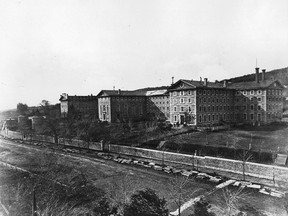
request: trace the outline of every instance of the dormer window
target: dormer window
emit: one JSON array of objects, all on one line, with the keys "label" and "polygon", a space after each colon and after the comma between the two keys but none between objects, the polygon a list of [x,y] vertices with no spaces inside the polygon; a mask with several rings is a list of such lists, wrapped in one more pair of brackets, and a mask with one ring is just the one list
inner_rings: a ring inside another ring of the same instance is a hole
[{"label": "dormer window", "polygon": [[180,86],[180,88],[184,88],[184,83],[181,83]]}]

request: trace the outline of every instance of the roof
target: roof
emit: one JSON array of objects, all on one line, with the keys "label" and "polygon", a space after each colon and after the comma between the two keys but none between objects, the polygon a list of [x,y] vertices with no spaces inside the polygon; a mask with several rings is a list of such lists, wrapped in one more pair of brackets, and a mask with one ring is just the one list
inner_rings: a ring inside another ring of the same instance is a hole
[{"label": "roof", "polygon": [[204,82],[205,81],[199,81],[189,80],[181,79],[179,80],[175,83],[171,85],[168,89],[169,90],[173,89],[176,86],[181,82],[185,83],[192,88],[203,88],[201,87],[210,88],[226,88],[224,87],[223,87],[223,83],[217,82],[207,82],[207,84],[205,87]]},{"label": "roof", "polygon": [[180,80],[175,83],[170,87],[169,86],[168,91],[174,89],[180,82],[184,83],[192,88],[212,88],[233,89],[237,90],[238,89],[261,89],[266,88],[273,84],[273,83],[277,83],[280,88],[286,88],[277,80],[271,80],[259,81],[258,83],[255,81],[246,82],[232,83],[227,83],[227,87],[224,87],[223,82],[207,82],[207,86],[206,84],[205,86],[203,81],[197,81],[180,79]]},{"label": "roof", "polygon": [[103,90],[99,92],[97,96],[99,97],[102,96],[147,96],[158,95],[162,95],[166,93],[167,91],[167,87],[151,87],[147,88],[134,90]]},{"label": "roof", "polygon": [[167,89],[161,89],[163,90],[158,90],[148,91],[146,92],[146,96],[150,96],[163,95],[167,92]]},{"label": "roof", "polygon": [[120,90],[101,90],[98,94],[97,96],[99,97],[102,96],[145,96],[146,92],[142,91],[136,91]]},{"label": "roof", "polygon": [[266,88],[273,84],[273,83],[277,83],[281,88],[286,88],[277,80],[266,80],[264,81],[259,81],[258,83],[255,81],[246,82],[242,82],[230,84],[229,83],[228,88],[235,89],[241,89],[245,90],[250,89],[261,89]]}]

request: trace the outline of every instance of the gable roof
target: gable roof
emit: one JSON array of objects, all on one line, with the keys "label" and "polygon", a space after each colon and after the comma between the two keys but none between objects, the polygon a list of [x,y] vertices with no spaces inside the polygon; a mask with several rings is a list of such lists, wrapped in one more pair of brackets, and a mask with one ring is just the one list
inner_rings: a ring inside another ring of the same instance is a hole
[{"label": "gable roof", "polygon": [[148,91],[146,92],[146,96],[151,96],[164,95],[167,91],[167,89],[160,89],[162,90],[158,90]]},{"label": "gable roof", "polygon": [[242,82],[230,84],[229,83],[228,88],[235,89],[247,89],[245,90],[252,89],[261,89],[266,88],[270,86],[275,83],[277,83],[282,89],[285,88],[278,80],[266,80],[264,81],[259,81],[258,83],[255,81],[246,82]]},{"label": "gable roof", "polygon": [[145,96],[145,94],[146,92],[139,91],[135,91],[121,90],[102,90],[98,93],[97,97],[106,96]]},{"label": "gable roof", "polygon": [[180,82],[181,84],[181,82],[186,84],[192,88],[226,88],[224,87],[223,87],[223,83],[217,82],[207,82],[207,84],[205,87],[204,82],[205,81],[197,81],[191,80],[181,79],[179,80],[175,83],[171,85],[168,89],[168,92],[170,89],[170,91],[176,87],[174,86],[177,86]]}]

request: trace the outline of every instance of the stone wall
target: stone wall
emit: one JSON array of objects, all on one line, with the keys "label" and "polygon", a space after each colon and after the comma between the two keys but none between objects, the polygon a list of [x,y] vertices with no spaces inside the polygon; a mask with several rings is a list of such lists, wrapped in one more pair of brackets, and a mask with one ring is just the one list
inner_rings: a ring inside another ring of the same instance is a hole
[{"label": "stone wall", "polygon": [[[157,160],[163,162],[166,164],[173,164],[174,166],[195,168],[201,171],[215,173],[234,178],[242,179],[243,175],[243,165],[245,170],[245,178],[252,181],[279,187],[288,187],[288,168],[284,167],[261,164],[249,162],[244,163],[240,161],[221,158],[203,156],[197,156],[156,150],[139,148],[109,144],[102,145],[102,143],[90,142],[89,145],[89,149],[100,151],[106,150],[112,153],[115,153],[127,155],[131,157],[138,157],[145,158],[148,160]],[[59,139],[59,144],[64,144],[68,146],[72,146],[84,148],[88,148],[88,144],[84,141],[75,139],[69,140]],[[4,136],[15,139],[30,139],[28,138],[24,138],[20,132],[15,132],[7,130],[2,130],[1,133]],[[33,140],[53,143],[53,139],[52,137],[36,135],[32,137]]]},{"label": "stone wall", "polygon": [[246,162],[221,158],[211,157],[203,156],[205,157],[191,155],[168,152],[163,151],[130,147],[126,146],[110,145],[110,152],[116,153],[123,154],[136,157],[143,157],[149,159],[163,161],[171,163],[178,165],[188,166],[196,168],[204,171],[213,172],[224,175],[228,176],[241,179],[243,178],[243,165],[244,167],[245,179],[262,183],[275,186],[284,187],[288,187],[288,168],[284,167],[261,164],[249,162]]}]

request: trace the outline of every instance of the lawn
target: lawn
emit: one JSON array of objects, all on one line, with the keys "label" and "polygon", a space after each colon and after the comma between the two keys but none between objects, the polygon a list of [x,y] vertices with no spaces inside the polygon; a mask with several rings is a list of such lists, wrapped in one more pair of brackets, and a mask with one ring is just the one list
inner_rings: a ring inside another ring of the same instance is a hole
[{"label": "lawn", "polygon": [[274,152],[287,154],[288,150],[288,126],[286,125],[275,124],[273,125],[262,126],[256,127],[249,126],[235,127],[230,129],[226,131],[210,132],[196,132],[188,133],[171,137],[166,140],[180,144],[198,145],[207,146],[224,147],[240,149],[247,149],[251,148],[251,150],[256,151],[267,152],[276,153]]}]

